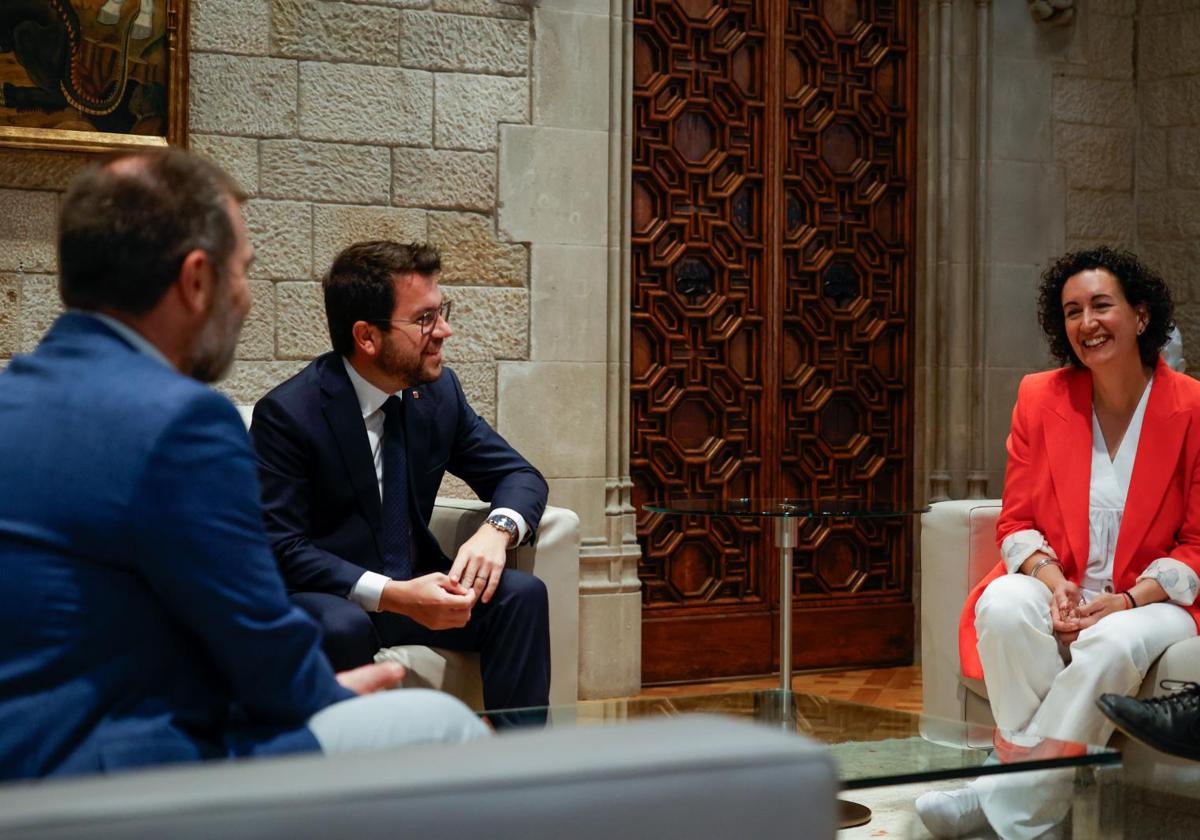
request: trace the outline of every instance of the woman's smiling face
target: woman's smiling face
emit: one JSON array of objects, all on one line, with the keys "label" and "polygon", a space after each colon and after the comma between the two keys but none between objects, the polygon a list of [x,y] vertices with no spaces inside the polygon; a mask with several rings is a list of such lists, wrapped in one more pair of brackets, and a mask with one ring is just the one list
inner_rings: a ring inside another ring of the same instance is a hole
[{"label": "woman's smiling face", "polygon": [[1062,291],[1062,305],[1067,337],[1072,349],[1083,365],[1092,370],[1112,362],[1127,363],[1130,357],[1140,359],[1137,340],[1149,317],[1144,304],[1134,308],[1127,300],[1116,277],[1106,269],[1088,269],[1071,276],[1064,285]]}]

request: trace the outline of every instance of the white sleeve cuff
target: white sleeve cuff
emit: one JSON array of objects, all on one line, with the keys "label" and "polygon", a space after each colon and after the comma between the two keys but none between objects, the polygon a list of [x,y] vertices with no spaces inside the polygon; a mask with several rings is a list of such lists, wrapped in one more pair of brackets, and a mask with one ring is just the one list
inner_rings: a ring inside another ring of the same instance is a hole
[{"label": "white sleeve cuff", "polygon": [[353,601],[369,612],[379,612],[381,599],[385,585],[390,581],[389,577],[370,571],[365,571],[352,588],[348,596],[349,600]]},{"label": "white sleeve cuff", "polygon": [[1044,535],[1036,529],[1026,529],[1009,534],[1002,542],[1000,548],[1008,573],[1012,574],[1019,573],[1022,564],[1031,556],[1036,553],[1041,552],[1054,560],[1058,559],[1054,550],[1046,541]]},{"label": "white sleeve cuff", "polygon": [[510,548],[514,548],[523,544],[529,531],[529,527],[521,514],[512,509],[502,507],[491,510],[489,514],[498,514],[506,516],[512,519],[516,523],[518,531],[517,540]]},{"label": "white sleeve cuff", "polygon": [[1200,580],[1194,570],[1185,564],[1173,558],[1163,557],[1153,561],[1137,579],[1139,581],[1146,579],[1155,579],[1167,594],[1170,602],[1185,607],[1192,605],[1196,599]]}]

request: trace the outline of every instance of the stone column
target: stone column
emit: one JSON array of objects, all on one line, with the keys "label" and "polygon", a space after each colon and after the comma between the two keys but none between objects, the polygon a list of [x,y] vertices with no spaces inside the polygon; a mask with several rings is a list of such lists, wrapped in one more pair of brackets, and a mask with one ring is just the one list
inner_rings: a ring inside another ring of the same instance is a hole
[{"label": "stone column", "polygon": [[[926,103],[926,223],[934,227],[927,232],[922,291],[929,334],[924,343],[928,417],[924,428],[929,500],[998,495],[1005,465],[1004,443],[1017,383],[1023,375],[1047,366],[1035,306],[1038,275],[1049,259],[1062,252],[1066,209],[1063,167],[1057,154],[1077,147],[1083,127],[1072,124],[1056,137],[1054,119],[1060,109],[1074,123],[1084,120],[1074,113],[1094,100],[1091,90],[1078,92],[1094,65],[1070,27],[1049,28],[1033,23],[1025,7],[982,0],[929,0],[926,7],[930,40],[923,93]],[[1098,15],[1096,26],[1108,26],[1108,19]]]},{"label": "stone column", "polygon": [[[1200,7],[1195,4],[1141,3],[1137,19],[1138,29],[1136,91],[1138,113],[1136,117],[1136,247],[1140,256],[1169,282],[1176,305],[1176,319],[1183,336],[1185,357],[1189,359],[1189,374],[1200,373],[1200,229],[1200,95],[1200,54],[1196,49],[1196,37],[1200,30]],[[1129,171],[1122,160],[1096,160],[1105,146],[1096,146],[1091,164],[1114,177]],[[1109,144],[1123,141],[1120,128],[1097,128],[1093,130]]]},{"label": "stone column", "polygon": [[517,448],[542,452],[539,463],[551,486],[551,502],[577,510],[581,520],[579,696],[589,698],[637,694],[641,675],[641,610],[629,467],[629,249],[628,244],[632,10],[624,0],[545,0],[534,7],[533,103],[532,126],[501,125],[500,133],[498,225],[502,239],[531,243],[530,361],[499,364],[498,415],[501,430]]}]

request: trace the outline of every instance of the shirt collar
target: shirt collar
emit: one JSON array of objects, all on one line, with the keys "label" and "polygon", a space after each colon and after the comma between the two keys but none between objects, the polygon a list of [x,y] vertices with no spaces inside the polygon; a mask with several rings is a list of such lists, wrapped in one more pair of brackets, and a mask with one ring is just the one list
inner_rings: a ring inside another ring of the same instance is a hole
[{"label": "shirt collar", "polygon": [[[357,397],[361,412],[364,419],[377,412],[388,398],[393,395],[383,391],[369,382],[359,374],[346,357],[342,356],[341,358]],[[401,399],[403,398],[403,390],[394,395]]]},{"label": "shirt collar", "polygon": [[74,313],[95,319],[106,325],[129,343],[140,353],[160,362],[173,370],[174,366],[163,353],[160,349],[135,330],[122,322],[112,317],[96,311],[72,310]]}]

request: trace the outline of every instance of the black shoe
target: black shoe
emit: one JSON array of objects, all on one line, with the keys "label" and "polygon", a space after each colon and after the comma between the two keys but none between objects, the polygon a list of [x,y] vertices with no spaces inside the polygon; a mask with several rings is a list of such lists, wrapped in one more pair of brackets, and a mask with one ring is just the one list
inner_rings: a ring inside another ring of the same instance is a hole
[{"label": "black shoe", "polygon": [[1142,701],[1135,698],[1109,693],[1102,695],[1096,702],[1101,711],[1125,734],[1167,754],[1200,761],[1200,683],[1165,679],[1159,686],[1167,690],[1183,688],[1173,694]]}]

